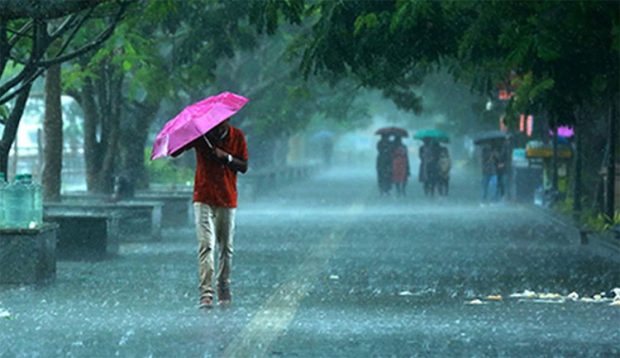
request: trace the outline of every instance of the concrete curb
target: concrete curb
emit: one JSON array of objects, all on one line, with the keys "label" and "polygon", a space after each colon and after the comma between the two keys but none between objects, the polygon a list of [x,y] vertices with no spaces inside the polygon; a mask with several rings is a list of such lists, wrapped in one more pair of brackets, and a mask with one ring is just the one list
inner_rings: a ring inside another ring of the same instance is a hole
[{"label": "concrete curb", "polygon": [[579,243],[583,249],[590,251],[593,254],[610,259],[616,262],[620,262],[620,239],[613,231],[597,232],[581,228],[573,219],[549,209],[533,205],[533,207],[554,222],[576,231],[579,236]]}]

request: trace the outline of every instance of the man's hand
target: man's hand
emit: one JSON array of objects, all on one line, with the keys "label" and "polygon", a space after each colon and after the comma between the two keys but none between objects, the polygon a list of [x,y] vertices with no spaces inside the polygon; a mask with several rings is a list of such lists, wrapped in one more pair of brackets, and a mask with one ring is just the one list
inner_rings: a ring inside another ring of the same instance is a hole
[{"label": "man's hand", "polygon": [[228,153],[221,149],[217,147],[215,147],[213,153],[217,160],[221,161],[222,163],[226,163],[230,162],[228,160],[229,153]]},{"label": "man's hand", "polygon": [[217,160],[228,167],[229,169],[243,173],[247,172],[247,162],[240,159],[234,157],[229,153],[215,146],[211,154]]}]

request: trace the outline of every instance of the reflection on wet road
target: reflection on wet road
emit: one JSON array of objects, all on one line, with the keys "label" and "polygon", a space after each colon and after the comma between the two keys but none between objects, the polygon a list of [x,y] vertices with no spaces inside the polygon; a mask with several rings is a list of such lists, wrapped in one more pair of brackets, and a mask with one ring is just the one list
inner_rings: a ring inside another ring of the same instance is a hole
[{"label": "reflection on wet road", "polygon": [[581,251],[574,233],[537,209],[504,203],[481,208],[476,201],[478,181],[456,177],[451,198],[423,199],[418,183],[411,181],[407,198],[379,198],[372,171],[339,169],[252,201],[240,200],[233,274],[233,306],[204,312],[197,309],[195,241],[192,228],[167,232],[162,243],[124,245],[119,257],[100,262],[59,262],[57,282],[47,287],[0,288],[0,331],[0,357],[27,356],[219,357],[224,356],[348,357],[367,356],[615,356],[620,355],[620,307],[613,306],[613,288],[620,286],[620,272],[616,264]]}]

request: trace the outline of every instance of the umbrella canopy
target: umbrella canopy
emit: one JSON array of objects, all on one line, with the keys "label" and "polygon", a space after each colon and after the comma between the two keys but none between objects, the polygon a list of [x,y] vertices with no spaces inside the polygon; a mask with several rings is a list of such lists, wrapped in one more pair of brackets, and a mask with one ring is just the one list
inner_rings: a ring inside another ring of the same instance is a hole
[{"label": "umbrella canopy", "polygon": [[153,147],[151,156],[151,160],[170,155],[194,140],[205,134],[222,122],[230,117],[241,109],[249,100],[242,96],[229,92],[224,92],[214,96],[209,97],[201,101],[188,106],[182,110],[179,114],[165,124],[161,131],[157,135]]},{"label": "umbrella canopy", "polygon": [[489,131],[478,134],[474,139],[474,144],[478,145],[485,144],[489,144],[495,142],[500,142],[508,138],[508,134],[505,132],[497,130]]},{"label": "umbrella canopy", "polygon": [[379,129],[375,131],[375,134],[380,135],[392,135],[402,137],[408,137],[408,132],[404,128],[396,127],[385,127]]},{"label": "umbrella canopy", "polygon": [[[574,136],[574,130],[572,127],[566,126],[561,126],[557,128],[557,131],[558,137],[563,138],[569,138]],[[551,129],[548,134],[553,135],[553,131]]]},{"label": "umbrella canopy", "polygon": [[422,140],[427,138],[432,139],[434,139],[440,142],[449,142],[449,135],[446,133],[440,130],[436,129],[424,129],[416,132],[415,137],[413,138]]}]

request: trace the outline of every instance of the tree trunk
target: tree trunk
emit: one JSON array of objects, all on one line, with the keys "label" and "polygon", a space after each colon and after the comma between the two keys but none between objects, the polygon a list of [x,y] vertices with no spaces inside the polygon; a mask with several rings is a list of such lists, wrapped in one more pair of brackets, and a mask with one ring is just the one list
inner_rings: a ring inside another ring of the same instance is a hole
[{"label": "tree trunk", "polygon": [[82,89],[77,97],[84,114],[84,151],[86,175],[86,180],[87,190],[90,191],[96,186],[96,176],[97,170],[101,165],[102,160],[101,147],[97,139],[97,130],[99,118],[92,81],[87,78]]},{"label": "tree trunk", "polygon": [[575,119],[574,134],[575,132],[575,149],[574,158],[575,162],[574,167],[574,178],[573,201],[573,214],[575,218],[580,217],[582,206],[582,161],[583,157],[582,146],[582,141],[583,133],[581,133],[581,125],[582,121],[581,116],[581,110],[578,110]]},{"label": "tree trunk", "polygon": [[143,189],[148,187],[149,181],[145,165],[145,148],[149,129],[159,108],[159,103],[152,103],[148,100],[143,104],[136,104],[131,114],[131,120],[125,120],[121,125],[122,128],[120,141],[121,163],[121,174],[126,180],[126,182],[129,187],[129,192],[133,192],[133,189]]},{"label": "tree trunk", "polygon": [[558,191],[558,153],[558,133],[557,124],[554,124],[552,128],[553,132],[552,143],[553,150],[552,163],[552,188],[554,192]]},{"label": "tree trunk", "polygon": [[99,100],[105,99],[104,104],[100,110],[103,115],[101,139],[104,148],[102,164],[97,174],[98,178],[98,186],[92,191],[109,194],[113,192],[114,178],[116,174],[119,156],[120,129],[120,125],[122,101],[122,91],[123,75],[116,76],[112,73],[108,73],[108,78],[105,84],[100,85],[106,90],[103,94],[99,93]]},{"label": "tree trunk", "polygon": [[7,173],[8,167],[8,161],[10,149],[14,142],[21,119],[30,91],[31,86],[27,85],[19,94],[4,127],[4,131],[0,140],[0,172]]},{"label": "tree trunk", "polygon": [[60,201],[62,159],[63,143],[61,95],[61,65],[54,65],[48,68],[45,80],[45,106],[44,129],[44,143],[42,181],[43,197],[45,201]]},{"label": "tree trunk", "polygon": [[615,101],[612,100],[609,113],[609,129],[608,133],[609,153],[607,168],[606,198],[607,196],[605,213],[610,223],[613,221],[615,210],[615,165],[616,160],[615,155],[618,135],[617,120],[617,115]]},{"label": "tree trunk", "polygon": [[76,96],[84,112],[84,152],[86,167],[86,183],[88,192],[111,194],[113,190],[113,178],[115,174],[118,154],[118,147],[120,131],[119,127],[121,111],[121,88],[123,80],[122,74],[115,73],[111,66],[101,66],[101,77],[95,82],[89,79],[85,79],[85,84]]}]

